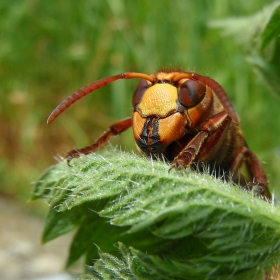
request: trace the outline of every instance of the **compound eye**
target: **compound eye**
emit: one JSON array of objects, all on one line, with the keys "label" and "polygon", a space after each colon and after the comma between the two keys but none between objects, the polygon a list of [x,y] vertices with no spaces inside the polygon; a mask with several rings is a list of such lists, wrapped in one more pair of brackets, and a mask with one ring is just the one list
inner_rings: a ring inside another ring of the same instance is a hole
[{"label": "compound eye", "polygon": [[187,108],[190,108],[196,106],[204,97],[206,93],[206,85],[202,84],[201,82],[194,80],[187,80],[182,84],[178,93],[178,100],[180,104]]},{"label": "compound eye", "polygon": [[137,86],[134,92],[133,101],[133,103],[132,101],[134,107],[140,103],[144,94],[149,86],[148,82],[145,80],[141,80]]}]

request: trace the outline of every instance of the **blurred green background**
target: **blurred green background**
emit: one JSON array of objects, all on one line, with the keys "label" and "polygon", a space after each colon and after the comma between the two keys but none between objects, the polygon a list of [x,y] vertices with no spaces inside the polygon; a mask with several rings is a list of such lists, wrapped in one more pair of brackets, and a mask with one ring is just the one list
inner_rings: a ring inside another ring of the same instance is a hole
[{"label": "blurred green background", "polygon": [[[262,10],[264,6],[275,1],[265,0],[237,0],[233,1],[217,0],[174,0],[170,1],[126,0],[67,0],[46,1],[40,0],[14,0],[0,2],[0,94],[1,98],[0,109],[0,195],[16,200],[26,207],[34,207],[34,203],[25,206],[25,202],[28,198],[32,189],[32,184],[48,166],[55,163],[58,155],[65,155],[70,149],[83,147],[91,143],[113,122],[130,115],[132,94],[138,80],[119,81],[108,86],[81,100],[62,114],[55,122],[48,126],[45,120],[57,104],[77,89],[93,81],[103,77],[127,71],[135,71],[151,74],[164,67],[179,67],[212,77],[222,85],[230,97],[242,121],[241,126],[250,147],[264,163],[272,187],[279,193],[280,170],[280,130],[279,97],[271,93],[258,77],[246,59],[246,50],[237,44],[232,37],[223,35],[220,30],[209,27],[209,22],[230,17],[248,16]],[[129,149],[134,149],[132,132],[130,130],[112,141],[113,145],[120,143]],[[240,38],[247,37],[246,32],[240,32]]]}]

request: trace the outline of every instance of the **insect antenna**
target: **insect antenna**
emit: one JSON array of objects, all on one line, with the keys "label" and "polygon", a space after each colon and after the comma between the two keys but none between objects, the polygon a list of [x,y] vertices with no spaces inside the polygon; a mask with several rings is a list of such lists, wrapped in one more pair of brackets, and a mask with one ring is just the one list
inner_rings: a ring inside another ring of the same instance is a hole
[{"label": "insect antenna", "polygon": [[59,115],[78,100],[87,95],[98,89],[103,87],[120,79],[128,79],[137,78],[144,79],[153,83],[154,83],[154,78],[148,74],[131,72],[125,72],[127,73],[122,73],[117,75],[103,78],[87,85],[74,92],[73,94],[69,96],[58,105],[52,112],[48,118],[47,123],[49,124],[53,122]]}]

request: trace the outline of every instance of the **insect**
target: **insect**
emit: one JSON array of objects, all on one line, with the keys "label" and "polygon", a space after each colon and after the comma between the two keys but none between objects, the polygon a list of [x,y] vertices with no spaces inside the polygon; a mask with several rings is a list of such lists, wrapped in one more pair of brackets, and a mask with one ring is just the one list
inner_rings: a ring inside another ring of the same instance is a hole
[{"label": "insect", "polygon": [[171,162],[171,168],[180,169],[197,166],[201,168],[207,164],[211,172],[219,176],[224,175],[226,179],[231,177],[235,182],[263,198],[270,200],[271,196],[267,187],[268,181],[262,166],[256,156],[248,147],[239,126],[239,119],[229,98],[219,83],[208,77],[200,75],[194,72],[172,71],[164,71],[149,75],[142,73],[127,72],[98,80],[78,90],[68,97],[57,106],[50,115],[47,121],[48,125],[71,105],[84,96],[96,90],[120,79],[131,79],[136,78],[141,79],[134,92],[132,101],[133,109],[132,116],[112,124],[105,133],[98,138],[95,143],[87,147],[70,151],[66,156],[68,163],[82,154],[88,154],[102,148],[112,136],[117,135],[132,127],[135,141],[139,150],[146,155],[159,158],[163,156]]}]

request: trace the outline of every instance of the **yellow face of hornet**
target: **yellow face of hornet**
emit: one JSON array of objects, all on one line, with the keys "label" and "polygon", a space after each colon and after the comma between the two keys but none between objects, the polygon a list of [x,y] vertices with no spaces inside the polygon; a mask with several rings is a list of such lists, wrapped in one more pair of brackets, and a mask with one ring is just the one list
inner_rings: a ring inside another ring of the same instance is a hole
[{"label": "yellow face of hornet", "polygon": [[[201,120],[201,109],[205,116],[205,107],[209,108],[209,102],[213,102],[211,90],[208,91],[205,85],[197,81],[186,79],[175,86],[168,81],[163,79],[160,83],[152,84],[145,80],[141,81],[135,91],[133,101],[134,110],[132,118],[132,124],[135,141],[140,149],[147,154],[157,154],[164,150],[165,147],[184,136],[188,128],[192,128],[197,124],[198,120],[196,112],[199,106],[200,111],[199,118]],[[208,104],[202,104],[206,102]]]}]

